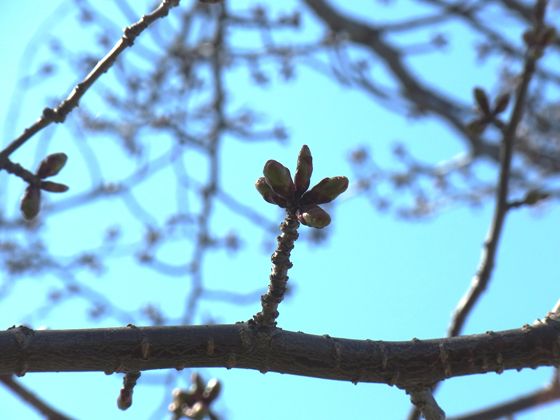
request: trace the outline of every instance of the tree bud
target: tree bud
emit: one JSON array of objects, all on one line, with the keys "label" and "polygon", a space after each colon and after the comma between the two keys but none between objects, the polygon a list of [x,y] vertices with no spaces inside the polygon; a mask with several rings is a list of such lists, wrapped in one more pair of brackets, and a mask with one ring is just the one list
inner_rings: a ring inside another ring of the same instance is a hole
[{"label": "tree bud", "polygon": [[349,183],[348,178],[341,176],[335,176],[337,177],[325,178],[302,196],[301,201],[301,205],[316,204],[321,204],[330,202],[347,189]]},{"label": "tree bud", "polygon": [[307,226],[321,229],[325,227],[330,224],[331,220],[330,215],[319,206],[312,206],[305,209],[298,210],[297,215],[298,221],[303,224]]},{"label": "tree bud", "polygon": [[267,183],[264,177],[261,177],[256,181],[255,186],[258,191],[267,202],[278,205],[283,208],[287,207],[287,202],[281,197],[277,195]]},{"label": "tree bud", "polygon": [[205,388],[203,395],[204,400],[208,403],[209,403],[215,399],[216,399],[219,394],[221,390],[221,383],[218,379],[214,378],[213,378],[208,381],[208,382]]},{"label": "tree bud", "polygon": [[274,160],[268,160],[265,165],[263,171],[264,176],[267,183],[276,194],[288,200],[292,199],[295,189],[294,183],[293,183],[289,169],[284,166],[280,163]]},{"label": "tree bud", "polygon": [[40,191],[36,186],[29,185],[26,189],[20,203],[20,208],[26,220],[30,220],[37,216],[40,206]]},{"label": "tree bud", "polygon": [[49,155],[41,161],[37,174],[41,178],[45,178],[53,176],[59,173],[66,163],[67,159],[67,155],[64,153],[56,153]]},{"label": "tree bud", "polygon": [[486,94],[483,89],[477,87],[477,88],[474,89],[474,96],[478,106],[480,110],[484,115],[488,115],[490,112],[490,108],[488,99]]},{"label": "tree bud", "polygon": [[296,191],[296,196],[299,197],[309,188],[310,182],[311,177],[313,169],[312,156],[309,148],[307,145],[303,145],[299,154],[297,162],[297,166],[294,179],[295,183]]},{"label": "tree bud", "polygon": [[41,189],[49,192],[60,193],[68,191],[69,187],[66,185],[59,183],[48,181],[41,181],[40,187]]}]

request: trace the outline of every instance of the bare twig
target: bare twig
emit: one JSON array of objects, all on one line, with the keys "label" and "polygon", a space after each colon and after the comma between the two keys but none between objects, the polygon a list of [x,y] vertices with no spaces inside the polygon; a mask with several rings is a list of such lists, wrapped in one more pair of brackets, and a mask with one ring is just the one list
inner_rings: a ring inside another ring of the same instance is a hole
[{"label": "bare twig", "polygon": [[261,297],[262,311],[256,314],[253,318],[257,325],[269,327],[275,326],[278,315],[278,306],[283,299],[286,291],[286,287],[288,279],[287,272],[292,266],[290,259],[290,254],[299,235],[297,231],[300,224],[297,219],[293,211],[287,210],[285,219],[280,226],[281,234],[277,238],[277,247],[271,258],[272,264],[269,287],[267,293]]},{"label": "bare twig", "polygon": [[[148,26],[158,19],[166,16],[171,8],[179,5],[179,0],[163,0],[157,8],[152,12],[144,16],[137,22],[124,29],[124,34],[107,55],[99,61],[82,82],[77,84],[67,98],[60,103],[56,108],[45,108],[40,118],[32,125],[25,129],[23,133],[9,144],[0,154],[0,162],[6,162],[7,157],[21,146],[34,135],[49,125],[53,122],[61,123],[72,110],[77,107],[80,100],[87,91],[103,73],[107,72],[109,68],[113,65],[119,55],[128,47],[132,46],[136,37],[140,35]],[[0,169],[5,168],[0,165]]]},{"label": "bare twig", "polygon": [[552,385],[523,396],[518,396],[511,400],[502,403],[496,406],[456,417],[450,417],[449,420],[487,420],[503,418],[508,418],[524,410],[542,405],[554,401],[560,400],[560,387],[557,382]]},{"label": "bare twig", "polygon": [[417,390],[411,390],[407,391],[410,395],[411,402],[415,405],[418,410],[422,413],[426,420],[445,420],[445,413],[439,406],[435,400],[432,393],[431,389],[427,388],[421,388]]},{"label": "bare twig", "polygon": [[[457,336],[461,331],[470,312],[489,283],[495,263],[495,259],[508,208],[508,192],[512,158],[517,128],[524,113],[525,99],[527,95],[529,84],[534,74],[537,62],[541,55],[533,51],[535,46],[529,45],[520,82],[516,90],[515,103],[510,119],[503,133],[498,186],[496,193],[494,214],[485,243],[478,270],[473,278],[469,289],[460,301],[456,309],[448,332],[448,336]],[[543,26],[543,22],[537,22],[536,31]]]},{"label": "bare twig", "polygon": [[52,407],[38,397],[33,393],[23,386],[11,375],[0,375],[0,381],[3,384],[22,399],[39,412],[46,418],[50,420],[69,420],[70,418],[60,412],[56,409]]}]

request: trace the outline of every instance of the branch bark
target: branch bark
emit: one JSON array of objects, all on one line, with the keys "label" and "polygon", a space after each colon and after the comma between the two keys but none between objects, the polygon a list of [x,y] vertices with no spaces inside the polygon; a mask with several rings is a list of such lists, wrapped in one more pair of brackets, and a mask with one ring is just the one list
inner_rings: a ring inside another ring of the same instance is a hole
[{"label": "branch bark", "polygon": [[532,325],[512,330],[449,338],[395,342],[345,339],[287,331],[276,328],[262,332],[248,324],[160,327],[136,327],[71,330],[48,330],[36,331],[26,327],[14,327],[0,333],[0,375],[40,372],[102,371],[106,373],[194,367],[220,367],[254,369],[263,372],[271,371],[317,378],[358,382],[384,383],[406,389],[415,389],[432,385],[447,378],[472,374],[555,365],[560,364],[560,319],[553,314]]}]

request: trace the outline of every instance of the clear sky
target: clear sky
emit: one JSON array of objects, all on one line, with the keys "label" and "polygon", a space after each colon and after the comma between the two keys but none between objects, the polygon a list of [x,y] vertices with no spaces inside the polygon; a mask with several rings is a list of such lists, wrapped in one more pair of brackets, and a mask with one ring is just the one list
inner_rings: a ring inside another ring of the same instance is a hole
[{"label": "clear sky", "polygon": [[[392,340],[444,337],[453,308],[468,286],[475,271],[492,212],[490,204],[474,210],[456,206],[433,219],[407,223],[376,212],[365,199],[353,196],[353,185],[334,212],[330,239],[319,248],[304,241],[296,244],[290,278],[296,292],[280,307],[279,326],[284,329],[349,338]],[[228,78],[232,103],[260,109],[270,122],[283,121],[291,135],[287,143],[264,142],[255,145],[227,137],[223,144],[221,181],[227,191],[277,224],[283,215],[260,198],[252,186],[267,159],[277,159],[293,169],[300,145],[309,144],[315,159],[314,182],[325,176],[352,174],[347,153],[358,145],[372,144],[373,152],[383,157],[393,140],[409,140],[412,149],[432,163],[450,157],[463,150],[453,133],[435,121],[413,120],[388,112],[356,90],[336,85],[314,71],[302,68],[293,83],[276,83],[267,89],[257,90],[242,72],[233,72]],[[266,412],[267,419],[404,418],[409,409],[408,397],[400,390],[383,385],[344,383],[253,371],[206,369],[201,374],[221,378],[225,388],[217,409],[229,420],[258,419]],[[465,333],[517,328],[545,315],[559,298],[558,265],[559,236],[554,234],[560,212],[551,205],[537,211],[519,210],[509,215],[492,284],[466,325]],[[38,117],[50,98],[62,99],[82,76],[63,69],[61,77],[48,78],[30,89],[25,97],[11,96],[18,92],[20,77],[32,74],[46,48],[27,47],[51,32],[63,35],[82,51],[90,40],[87,28],[74,23],[71,2],[26,0],[0,3],[2,65],[0,81],[0,130],[4,145]],[[144,374],[135,390],[133,407],[124,413],[116,409],[115,402],[122,376],[98,374],[28,374],[20,381],[72,417],[83,419],[114,418],[131,419],[159,417],[158,407],[168,402],[167,371]],[[76,273],[78,281],[130,312],[148,302],[153,302],[171,319],[180,319],[184,306],[184,288],[190,287],[182,278],[160,278],[157,272],[132,265],[130,259],[114,257],[103,274]],[[267,287],[270,248],[262,244],[275,239],[219,206],[212,227],[218,233],[237,232],[245,239],[241,253],[213,252],[204,264],[205,285],[209,288],[249,292]],[[60,285],[55,276],[21,277],[0,303],[5,328],[20,323],[57,329],[126,325],[126,317],[110,316],[92,324],[85,301],[74,299],[50,311],[47,320],[34,315],[33,308],[45,304],[44,294]],[[46,227],[52,253],[68,260],[76,248],[95,249],[105,228],[118,225],[131,243],[143,235],[142,227],[130,220],[126,208],[115,199],[96,202],[91,208],[76,208],[54,214]],[[549,368],[531,371],[481,375],[450,380],[441,387],[436,398],[450,416],[530,391],[549,382],[552,372]],[[457,32],[455,48],[431,59],[424,58],[431,80],[439,80],[441,88],[469,102],[472,85],[494,86],[492,63],[475,67],[465,52],[470,46],[456,26],[447,28]],[[71,186],[68,198],[87,188],[82,185],[85,164],[68,128],[57,126],[31,140],[13,156],[19,162],[32,168],[45,151],[67,151],[70,160],[58,180]],[[248,319],[259,309],[258,302],[239,306],[206,300],[200,303],[198,322],[210,319],[227,324]],[[174,204],[176,189],[162,188],[168,175],[165,171],[149,182],[139,194],[157,220],[163,207]],[[119,179],[129,168],[119,166],[119,152],[106,138],[90,139],[106,156],[101,162],[106,179]],[[40,417],[5,389],[0,387],[0,417],[34,419]],[[17,217],[17,200],[22,189],[20,181],[0,174],[4,217]],[[548,419],[560,416],[560,405],[552,404],[518,419]],[[80,105],[97,109],[101,118],[107,113],[89,91]],[[165,257],[173,260],[186,251],[179,242],[177,249],[166,249]],[[10,114],[9,106],[13,100],[24,101],[19,115]],[[125,16],[107,12],[121,28],[130,23]],[[195,156],[189,162],[203,174],[204,164]],[[34,31],[48,19],[47,29],[37,38]],[[358,13],[360,2],[354,1],[346,6]],[[402,2],[398,11],[409,12],[410,3]],[[149,152],[156,156],[162,147],[154,144]],[[109,86],[115,81],[108,76],[100,81]],[[0,239],[5,240],[13,233],[0,231]],[[190,380],[186,372],[179,384],[183,386]],[[27,53],[25,68],[17,65]],[[113,43],[120,34],[109,34]],[[51,203],[67,198],[52,197]]]}]

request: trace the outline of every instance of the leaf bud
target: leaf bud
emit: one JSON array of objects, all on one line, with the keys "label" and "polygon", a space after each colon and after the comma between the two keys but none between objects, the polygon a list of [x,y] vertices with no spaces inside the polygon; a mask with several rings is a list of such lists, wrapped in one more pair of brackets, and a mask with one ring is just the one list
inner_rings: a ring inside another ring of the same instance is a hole
[{"label": "leaf bud", "polygon": [[221,390],[221,383],[218,379],[214,378],[213,378],[208,381],[208,382],[205,387],[203,395],[203,399],[208,403],[209,403],[215,399],[216,399],[219,394]]},{"label": "leaf bud", "polygon": [[37,174],[41,178],[45,178],[53,176],[59,173],[66,163],[67,159],[67,155],[64,153],[56,153],[49,155],[41,161]]},{"label": "leaf bud", "polygon": [[313,206],[298,210],[297,214],[296,214],[299,222],[307,226],[316,228],[320,229],[325,227],[329,225],[331,221],[330,215],[324,210],[318,206]]},{"label": "leaf bud", "polygon": [[309,148],[307,145],[303,145],[298,156],[297,165],[294,179],[296,190],[296,196],[299,197],[309,188],[313,167],[312,156]]},{"label": "leaf bud", "polygon": [[292,199],[295,189],[294,183],[293,183],[289,169],[284,166],[280,163],[274,160],[268,160],[264,167],[263,172],[266,182],[276,194],[288,200]]},{"label": "leaf bud", "polygon": [[69,187],[67,185],[59,183],[48,181],[41,181],[40,187],[41,189],[49,192],[60,193],[68,191]]},{"label": "leaf bud", "polygon": [[29,185],[26,189],[20,203],[20,210],[22,211],[23,215],[26,220],[30,220],[37,216],[40,206],[41,191],[35,186]]},{"label": "leaf bud", "polygon": [[332,201],[347,189],[349,182],[347,177],[341,176],[337,176],[335,177],[325,178],[302,196],[301,201],[302,205],[327,203]]}]

